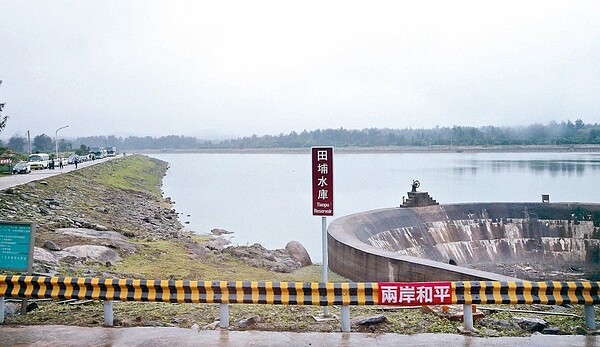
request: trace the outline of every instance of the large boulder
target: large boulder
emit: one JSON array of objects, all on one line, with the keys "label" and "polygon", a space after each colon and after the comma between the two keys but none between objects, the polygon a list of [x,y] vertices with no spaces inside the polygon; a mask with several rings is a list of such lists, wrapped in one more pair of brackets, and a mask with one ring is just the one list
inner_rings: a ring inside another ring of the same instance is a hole
[{"label": "large boulder", "polygon": [[58,257],[52,252],[43,248],[38,247],[34,247],[34,261],[50,265],[57,266],[58,264]]},{"label": "large boulder", "polygon": [[55,230],[59,233],[81,237],[90,238],[103,238],[108,239],[127,240],[127,237],[115,231],[111,231],[104,227],[105,230],[100,230],[101,228],[92,229],[88,228],[62,228]]},{"label": "large boulder", "polygon": [[117,261],[121,259],[117,252],[110,248],[104,246],[90,245],[81,245],[79,246],[74,246],[65,248],[63,252],[78,259],[93,261],[101,263],[108,263],[113,264]]},{"label": "large boulder", "polygon": [[291,241],[286,244],[285,249],[287,251],[290,253],[291,257],[300,262],[301,266],[303,267],[307,266],[312,265],[312,261],[309,254],[305,248],[300,242],[296,241]]},{"label": "large boulder", "polygon": [[290,273],[304,266],[299,260],[293,257],[290,252],[284,249],[269,250],[260,244],[256,243],[249,246],[237,246],[225,248],[222,252],[228,253],[235,257],[240,258],[248,264],[255,267],[265,268],[274,271],[284,273]]}]

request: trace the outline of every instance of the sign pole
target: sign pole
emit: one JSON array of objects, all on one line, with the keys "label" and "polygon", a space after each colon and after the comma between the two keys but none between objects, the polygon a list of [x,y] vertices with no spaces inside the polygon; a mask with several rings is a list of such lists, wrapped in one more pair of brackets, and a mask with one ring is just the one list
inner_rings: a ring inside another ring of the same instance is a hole
[{"label": "sign pole", "polygon": [[[328,280],[328,260],[327,237],[327,217],[323,216],[322,219],[322,258],[323,256],[322,263],[322,281],[325,285]],[[323,311],[323,316],[325,317],[329,316],[328,306],[324,306]]]},{"label": "sign pole", "polygon": [[[333,147],[311,147],[312,167],[312,196],[313,198],[312,211],[313,216],[322,216],[322,284],[326,285],[328,278],[327,222],[326,216],[334,216],[333,199],[334,192],[333,187]],[[329,314],[327,306],[324,306],[323,314],[326,318]]]}]

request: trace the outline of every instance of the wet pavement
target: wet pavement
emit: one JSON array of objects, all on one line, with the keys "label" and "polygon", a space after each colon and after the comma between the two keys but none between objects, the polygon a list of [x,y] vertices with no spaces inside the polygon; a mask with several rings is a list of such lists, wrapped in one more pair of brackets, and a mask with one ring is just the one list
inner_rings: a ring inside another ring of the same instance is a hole
[{"label": "wet pavement", "polygon": [[600,338],[595,336],[563,336],[535,335],[528,337],[483,338],[452,334],[418,334],[412,335],[349,333],[305,333],[254,331],[199,330],[165,327],[107,328],[99,327],[83,327],[48,325],[39,326],[0,326],[0,346],[173,346],[284,346],[288,347],[301,346],[440,346],[529,346],[600,346]]}]

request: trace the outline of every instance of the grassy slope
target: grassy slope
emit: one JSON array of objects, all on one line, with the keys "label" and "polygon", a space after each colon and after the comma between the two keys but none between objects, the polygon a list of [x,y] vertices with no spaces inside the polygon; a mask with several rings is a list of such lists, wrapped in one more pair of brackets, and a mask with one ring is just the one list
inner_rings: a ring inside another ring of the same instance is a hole
[{"label": "grassy slope", "polygon": [[132,191],[149,193],[160,199],[161,195],[160,187],[162,180],[162,173],[167,169],[167,163],[146,157],[140,156],[132,156],[124,160],[113,160],[105,163],[97,167],[96,175],[91,178],[95,183],[114,188]]}]

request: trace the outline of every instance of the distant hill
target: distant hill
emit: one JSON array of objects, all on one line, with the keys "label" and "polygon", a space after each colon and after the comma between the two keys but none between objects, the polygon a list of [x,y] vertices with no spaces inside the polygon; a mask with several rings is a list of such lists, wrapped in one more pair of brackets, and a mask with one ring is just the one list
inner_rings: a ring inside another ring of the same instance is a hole
[{"label": "distant hill", "polygon": [[[78,149],[83,145],[88,147],[97,146],[105,147],[114,146],[120,151],[225,149],[233,150],[246,149],[309,148],[313,146],[357,147],[365,148],[374,147],[418,147],[441,146],[484,146],[579,145],[600,145],[600,124],[585,124],[580,118],[575,121],[551,122],[545,125],[537,123],[528,126],[512,127],[502,127],[492,126],[476,127],[464,126],[438,127],[426,129],[390,129],[366,128],[361,130],[340,128],[297,132],[293,131],[288,134],[270,135],[255,135],[238,138],[221,140],[210,140],[187,136],[171,135],[158,137],[144,136],[134,136],[120,137],[112,135],[108,136],[91,136],[77,138],[66,143],[59,143],[59,150]],[[24,151],[24,139],[11,138],[5,146],[17,151]],[[20,148],[12,148],[11,143],[18,144]],[[0,140],[0,148],[4,144]],[[52,142],[50,147],[55,147]]]},{"label": "distant hill", "polygon": [[297,132],[275,135],[254,135],[240,138],[223,140],[204,140],[193,137],[172,135],[157,137],[147,137],[129,136],[124,138],[113,136],[102,136],[82,137],[72,141],[73,148],[77,148],[82,144],[89,146],[114,146],[120,149],[133,150],[149,150],[218,149],[275,148],[307,148],[318,145],[329,145],[339,147],[423,146],[487,146],[510,145],[541,145],[600,144],[600,124],[586,124],[579,119],[574,122],[568,121],[559,123],[555,122],[518,127],[498,127],[494,126],[476,127],[463,126],[439,127],[428,129],[379,129],[373,128],[358,130],[340,128]]}]

